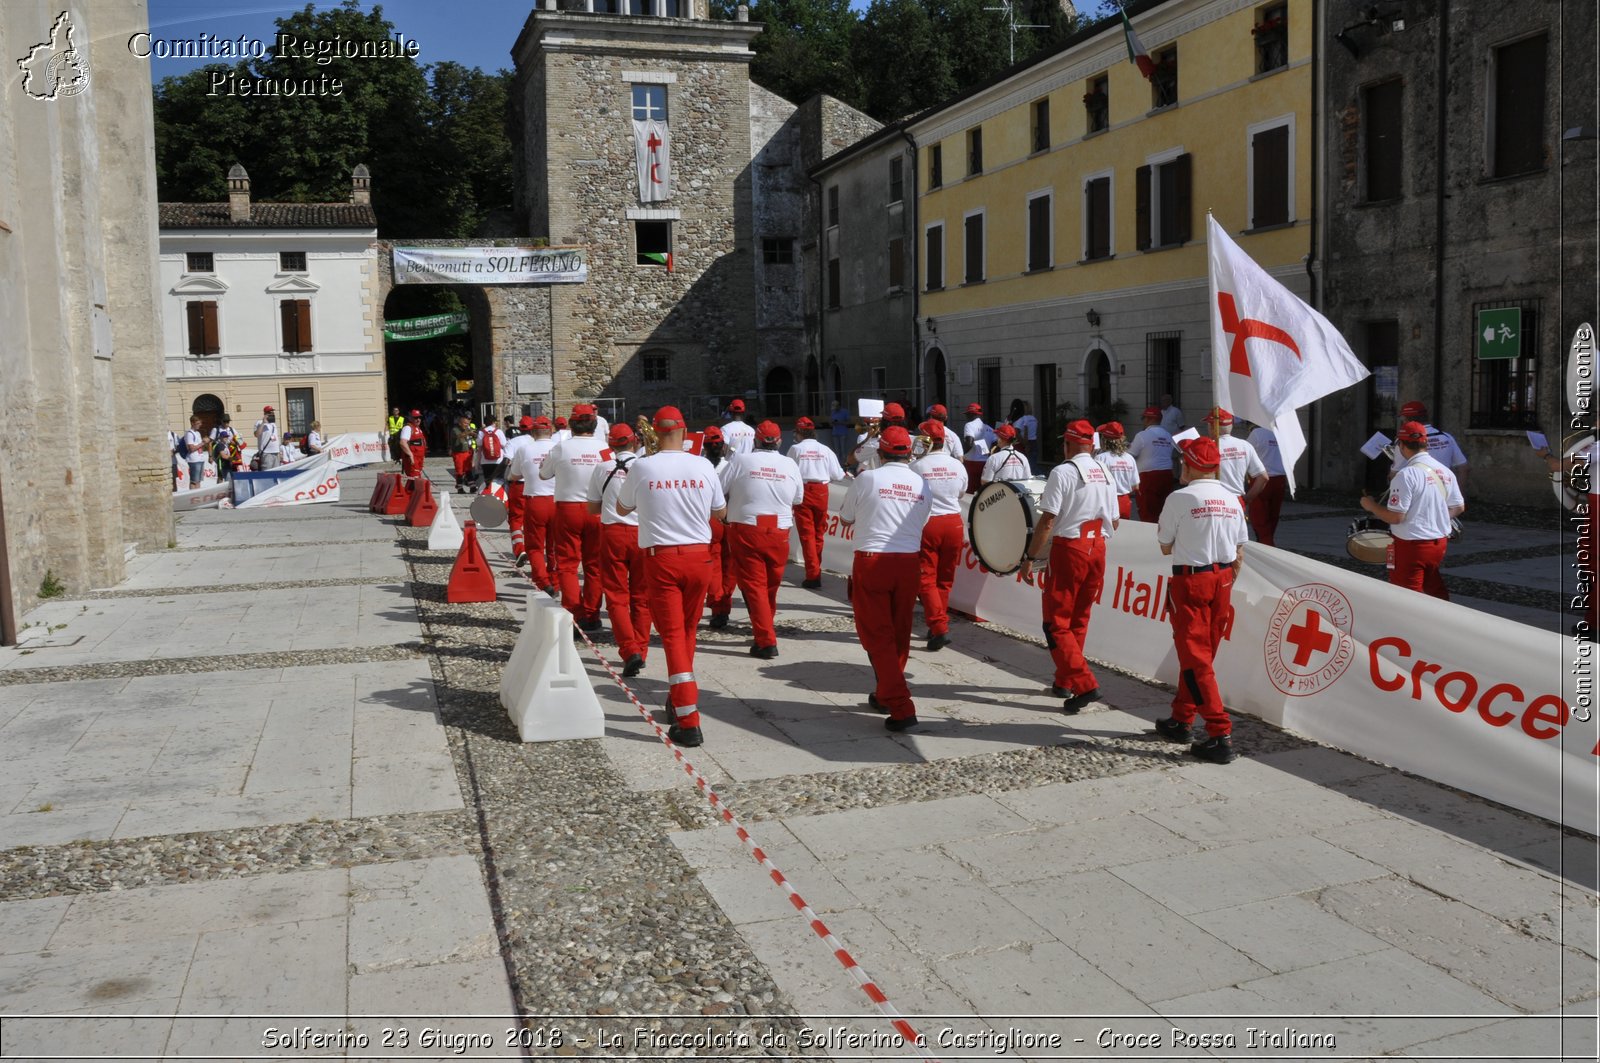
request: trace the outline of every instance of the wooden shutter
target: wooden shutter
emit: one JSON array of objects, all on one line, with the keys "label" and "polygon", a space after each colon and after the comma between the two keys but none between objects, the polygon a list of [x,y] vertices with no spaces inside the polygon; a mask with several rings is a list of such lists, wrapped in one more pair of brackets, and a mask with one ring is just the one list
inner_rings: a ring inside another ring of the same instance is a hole
[{"label": "wooden shutter", "polygon": [[983,269],[984,261],[984,215],[978,214],[966,218],[964,228],[965,274],[965,283],[974,283],[984,280]]},{"label": "wooden shutter", "polygon": [[312,349],[310,300],[296,300],[295,303],[298,322],[297,338],[298,348],[299,352],[308,352]]},{"label": "wooden shutter", "polygon": [[1251,226],[1256,228],[1288,222],[1288,130],[1285,125],[1255,133],[1252,142],[1253,194]]},{"label": "wooden shutter", "polygon": [[930,290],[943,288],[944,258],[942,244],[942,226],[933,226],[926,231],[926,287]]},{"label": "wooden shutter", "polygon": [[1151,166],[1140,166],[1136,171],[1136,250],[1148,250],[1151,244]]},{"label": "wooden shutter", "polygon": [[1493,176],[1502,176],[1539,170],[1545,167],[1544,126],[1546,80],[1546,38],[1541,35],[1496,49],[1495,60]]},{"label": "wooden shutter", "polygon": [[298,335],[297,317],[293,300],[281,300],[280,305],[281,344],[283,353],[291,353],[296,350],[295,345]]},{"label": "wooden shutter", "polygon": [[903,238],[897,237],[889,241],[888,279],[890,288],[902,288],[904,283],[904,259]]},{"label": "wooden shutter", "polygon": [[1091,259],[1106,257],[1111,254],[1110,178],[1098,178],[1087,183],[1086,190],[1086,221],[1088,237],[1085,257]]},{"label": "wooden shutter", "polygon": [[185,304],[187,319],[188,355],[201,355],[205,353],[205,339],[203,303],[199,301],[190,301]]},{"label": "wooden shutter", "polygon": [[1364,154],[1366,186],[1364,197],[1365,202],[1380,202],[1400,198],[1402,194],[1403,126],[1403,84],[1397,79],[1368,88],[1364,94],[1363,122],[1365,135]]},{"label": "wooden shutter", "polygon": [[214,301],[204,301],[199,304],[201,311],[202,339],[202,349],[200,353],[208,355],[214,355],[220,352],[218,332],[217,310],[218,304]]},{"label": "wooden shutter", "polygon": [[1028,270],[1042,270],[1050,267],[1052,258],[1050,245],[1050,196],[1039,196],[1029,200],[1029,235]]},{"label": "wooden shutter", "polygon": [[1169,230],[1175,243],[1184,243],[1190,240],[1192,235],[1192,155],[1186,153],[1179,156],[1167,165],[1172,166],[1175,187],[1174,206],[1174,216]]}]

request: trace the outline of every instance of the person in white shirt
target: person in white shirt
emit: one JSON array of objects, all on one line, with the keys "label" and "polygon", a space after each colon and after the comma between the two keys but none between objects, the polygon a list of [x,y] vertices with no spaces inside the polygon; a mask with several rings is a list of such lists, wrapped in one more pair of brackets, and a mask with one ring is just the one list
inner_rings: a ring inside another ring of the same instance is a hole
[{"label": "person in white shirt", "polygon": [[231,416],[223,412],[218,425],[210,433],[211,452],[216,469],[219,483],[227,481],[236,469],[237,455],[239,447],[238,434],[231,426]]},{"label": "person in white shirt", "polygon": [[1034,416],[1030,403],[1018,399],[1016,405],[1020,406],[1020,412],[1012,417],[1011,422],[1017,433],[1017,448],[1021,451],[1033,462],[1039,461],[1038,446],[1038,419]]},{"label": "person in white shirt", "polygon": [[1204,422],[1215,435],[1220,460],[1218,479],[1223,486],[1237,495],[1244,510],[1248,514],[1250,506],[1266,487],[1267,475],[1264,463],[1251,444],[1232,435],[1234,418],[1231,412],[1216,406],[1207,415]]},{"label": "person in white shirt", "polygon": [[1045,635],[1055,668],[1051,693],[1064,698],[1062,712],[1071,716],[1099,698],[1099,686],[1083,654],[1091,612],[1102,588],[1106,558],[1105,542],[1118,523],[1118,509],[1114,487],[1104,469],[1092,458],[1094,429],[1087,420],[1070,421],[1063,433],[1065,461],[1052,469],[1038,503],[1039,517],[1027,548],[1027,575],[1048,564],[1040,595]]},{"label": "person in white shirt", "polygon": [[325,442],[320,430],[320,421],[312,421],[305,439],[305,451],[307,455],[314,455],[319,454],[323,451]]},{"label": "person in white shirt", "polygon": [[811,418],[802,416],[795,423],[797,442],[788,450],[788,456],[797,463],[803,483],[803,501],[793,510],[805,567],[802,588],[821,588],[821,560],[828,521],[829,484],[846,478],[835,451],[814,439],[816,425]]},{"label": "person in white shirt", "polygon": [[980,403],[973,402],[965,408],[969,419],[963,426],[961,432],[964,459],[969,475],[968,492],[975,492],[980,485],[981,477],[995,435],[982,419],[983,409]]},{"label": "person in white shirt", "polygon": [[934,404],[929,406],[926,415],[926,419],[938,422],[944,429],[944,446],[947,452],[959,462],[963,460],[964,450],[960,434],[949,426],[947,408],[941,404]]},{"label": "person in white shirt", "polygon": [[[708,629],[719,630],[727,626],[731,612],[733,594],[736,584],[736,570],[734,553],[727,539],[726,524],[719,519],[711,524],[711,543],[714,569],[707,596]],[[705,428],[702,434],[702,454],[719,474],[728,461],[725,440],[720,427],[713,425]]]},{"label": "person in white shirt", "polygon": [[1164,501],[1176,486],[1174,476],[1174,446],[1171,434],[1159,424],[1162,412],[1154,406],[1145,408],[1143,415],[1144,427],[1134,438],[1127,451],[1136,460],[1140,475],[1138,492],[1139,518],[1142,522],[1157,523],[1159,519]]},{"label": "person in white shirt", "polygon": [[841,508],[840,521],[855,528],[850,602],[858,636],[875,672],[875,688],[868,700],[871,707],[887,715],[886,728],[896,733],[918,725],[915,707],[904,675],[912,634],[913,607],[918,593],[922,531],[930,514],[933,499],[922,478],[907,467],[913,442],[904,427],[892,426],[880,433],[879,449],[884,465],[861,474],[853,481]]},{"label": "person in white shirt", "polygon": [[305,456],[295,443],[292,437],[284,436],[281,446],[281,459],[280,466],[294,463]]},{"label": "person in white shirt", "polygon": [[190,417],[189,428],[180,439],[178,447],[187,466],[187,485],[190,490],[204,486],[204,473],[206,461],[204,436],[201,430],[202,419],[196,415]]},{"label": "person in white shirt", "polygon": [[[535,441],[532,435],[533,418],[525,415],[508,433],[504,458],[504,473],[508,524],[514,564],[520,568],[526,561],[526,521],[527,461],[521,457]],[[538,469],[536,465],[532,471],[536,481]]]},{"label": "person in white shirt", "polygon": [[[1226,764],[1236,757],[1231,742],[1231,721],[1218,689],[1214,667],[1215,654],[1232,614],[1231,593],[1248,537],[1247,522],[1234,494],[1216,479],[1221,456],[1215,440],[1203,437],[1184,441],[1180,452],[1189,477],[1186,485],[1172,494],[1157,526],[1157,540],[1163,554],[1171,557],[1170,619],[1180,672],[1170,718],[1156,721],[1156,733],[1169,741],[1190,744],[1190,754],[1209,762]],[[1194,742],[1191,728],[1197,715],[1204,719],[1207,738]]]},{"label": "person in white shirt", "polygon": [[666,708],[671,721],[668,739],[687,748],[703,744],[698,707],[698,685],[693,670],[697,624],[705,603],[714,562],[710,550],[711,525],[726,516],[726,501],[716,472],[705,458],[684,451],[685,422],[679,409],[665,405],[656,411],[653,422],[660,445],[658,452],[636,460],[614,506],[620,516],[638,511],[640,547],[649,558],[646,567],[651,617],[661,637],[670,687]]},{"label": "person in white shirt", "polygon": [[744,421],[746,406],[742,399],[734,399],[728,404],[727,409],[730,419],[721,429],[728,457],[753,450],[755,433],[753,428]]},{"label": "person in white shirt", "polygon": [[1440,570],[1451,530],[1451,519],[1465,511],[1464,499],[1455,476],[1430,453],[1431,437],[1425,424],[1411,420],[1401,426],[1396,441],[1404,460],[1383,504],[1364,494],[1360,504],[1367,512],[1390,525],[1394,538],[1389,583],[1450,600]]},{"label": "person in white shirt", "polygon": [[911,470],[923,479],[932,500],[929,517],[923,530],[919,555],[919,597],[928,633],[927,650],[937,651],[950,644],[948,603],[964,541],[961,499],[967,486],[967,472],[961,460],[951,455],[944,447],[946,433],[944,424],[929,417],[918,429],[920,437],[926,437],[930,443],[928,451],[911,464]]},{"label": "person in white shirt", "polygon": [[[588,510],[590,484],[594,467],[602,463],[601,452],[607,449],[603,441],[594,437],[595,411],[591,404],[575,405],[569,421],[573,436],[553,447],[541,462],[540,477],[555,481],[557,575],[563,604],[583,632],[593,632],[599,629],[602,586],[599,569],[601,525],[599,519]],[[580,567],[582,571],[581,591],[579,576]]]},{"label": "person in white shirt", "polygon": [[275,469],[281,462],[281,437],[276,420],[274,408],[270,405],[263,407],[262,419],[255,424],[255,435],[261,470]]},{"label": "person in white shirt", "polygon": [[1139,474],[1136,461],[1128,454],[1124,427],[1120,422],[1111,421],[1097,427],[1096,431],[1100,438],[1103,449],[1094,456],[1096,460],[1106,472],[1117,495],[1119,520],[1131,519],[1133,494],[1136,490],[1139,482]]},{"label": "person in white shirt", "polygon": [[1287,477],[1275,431],[1264,427],[1257,427],[1250,434],[1247,441],[1259,454],[1267,476],[1266,484],[1250,505],[1248,516],[1257,538],[1262,545],[1275,546],[1275,534],[1280,518],[1283,503],[1287,494]]},{"label": "person in white shirt", "polygon": [[554,420],[554,429],[552,437],[553,441],[557,444],[571,438],[572,434],[567,417],[557,416]]},{"label": "person in white shirt", "polygon": [[[1423,424],[1428,433],[1427,452],[1443,467],[1451,471],[1459,484],[1464,484],[1469,468],[1468,459],[1452,435],[1431,424],[1428,420],[1428,410],[1425,404],[1412,400],[1401,406],[1400,414],[1402,422],[1414,421]],[[1398,456],[1393,463],[1389,474],[1391,481],[1404,464],[1404,460]]]},{"label": "person in white shirt", "polygon": [[783,434],[776,423],[765,420],[754,428],[754,451],[734,455],[719,473],[727,504],[727,545],[733,549],[738,583],[749,614],[754,638],[750,654],[764,661],[778,657],[775,617],[778,593],[788,559],[795,507],[804,500],[804,487],[798,463],[777,451]]},{"label": "person in white shirt", "polygon": [[529,566],[531,579],[540,591],[550,595],[555,588],[557,567],[554,556],[556,507],[554,478],[544,479],[541,474],[543,460],[555,446],[550,418],[542,416],[524,420],[525,432],[508,462],[507,475],[520,487],[521,509],[511,507],[512,488],[508,485],[508,509],[511,522],[513,543],[521,542],[521,552],[516,558],[516,567]]},{"label": "person in white shirt", "polygon": [[1169,394],[1163,394],[1160,399],[1160,426],[1167,431],[1169,435],[1175,435],[1184,429],[1184,418],[1183,411],[1173,404],[1173,397]]},{"label": "person in white shirt", "polygon": [[878,467],[881,463],[877,451],[879,434],[882,428],[882,419],[877,417],[865,418],[864,430],[858,435],[855,446],[847,457],[845,463],[853,467],[856,474]]},{"label": "person in white shirt", "polygon": [[601,519],[600,573],[606,609],[626,677],[634,677],[644,668],[649,646],[651,622],[645,555],[638,541],[638,513],[620,514],[614,506],[637,458],[637,437],[625,423],[612,426],[607,437],[610,448],[601,452],[602,461],[591,473],[589,512]]},{"label": "person in white shirt", "polygon": [[507,450],[508,440],[499,426],[491,419],[486,419],[485,427],[478,433],[476,440],[476,461],[483,481],[486,487],[490,482],[505,479],[508,456]]},{"label": "person in white shirt", "polygon": [[1012,424],[1001,424],[995,429],[996,447],[987,457],[983,471],[980,475],[980,485],[998,481],[1016,481],[1029,479],[1032,475],[1031,466],[1027,456],[1020,448],[1020,441],[1017,429]]}]

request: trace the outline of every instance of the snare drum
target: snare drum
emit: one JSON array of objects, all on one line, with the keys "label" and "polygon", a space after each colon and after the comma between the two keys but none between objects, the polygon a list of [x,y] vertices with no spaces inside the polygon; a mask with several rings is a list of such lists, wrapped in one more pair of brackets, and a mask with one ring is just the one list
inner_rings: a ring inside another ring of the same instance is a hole
[{"label": "snare drum", "polygon": [[1042,476],[1026,480],[994,482],[981,486],[971,499],[968,515],[968,540],[984,570],[1003,575],[1017,571],[1025,560],[1029,540],[1035,527],[1039,510],[1038,502],[1044,491],[1045,480]]},{"label": "snare drum", "polygon": [[505,483],[500,480],[490,480],[485,486],[482,492],[475,497],[469,508],[471,517],[480,527],[493,528],[507,523],[508,518],[507,493]]},{"label": "snare drum", "polygon": [[1353,519],[1348,531],[1346,547],[1349,555],[1355,560],[1370,564],[1386,565],[1393,537],[1390,525],[1372,515]]}]

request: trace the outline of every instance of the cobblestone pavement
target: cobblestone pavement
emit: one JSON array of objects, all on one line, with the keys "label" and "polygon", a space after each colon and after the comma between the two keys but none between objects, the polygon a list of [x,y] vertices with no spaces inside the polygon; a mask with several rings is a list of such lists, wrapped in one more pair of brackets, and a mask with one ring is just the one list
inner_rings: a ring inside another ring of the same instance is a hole
[{"label": "cobblestone pavement", "polygon": [[[178,549],[138,561],[125,587],[49,603],[29,616],[31,640],[0,654],[0,990],[5,1058],[107,1055],[306,1058],[905,1056],[854,981],[735,838],[587,648],[588,672],[607,715],[601,740],[522,745],[496,695],[530,590],[503,562],[504,530],[484,534],[502,591],[494,603],[449,605],[442,592],[453,558],[427,552],[423,533],[364,513],[372,470],[345,476],[346,502],[267,514],[212,512],[182,519]],[[1148,733],[1170,692],[1106,670],[1101,703],[1070,719],[1047,694],[1049,659],[1032,640],[968,623],[941,654],[912,653],[921,729],[892,737],[863,702],[871,677],[835,578],[821,592],[783,589],[778,660],[752,662],[740,607],[727,630],[703,633],[698,661],[708,738],[690,757],[846,948],[929,1038],[935,1058],[1594,1058],[1597,972],[1596,851],[1593,839],[1240,718],[1241,761],[1201,766]],[[1489,606],[1541,611],[1539,601],[1509,601],[1530,563],[1560,572],[1560,547],[1534,529],[1482,527],[1456,564],[1477,570]],[[1305,507],[1283,530],[1330,557],[1349,518]],[[644,705],[659,704],[666,689],[659,646],[633,687]]]}]

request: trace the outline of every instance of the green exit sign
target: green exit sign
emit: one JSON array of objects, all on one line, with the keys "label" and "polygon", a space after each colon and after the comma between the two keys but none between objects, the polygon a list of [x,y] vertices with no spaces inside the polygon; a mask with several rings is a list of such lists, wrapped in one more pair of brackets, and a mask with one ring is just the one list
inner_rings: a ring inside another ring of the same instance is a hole
[{"label": "green exit sign", "polygon": [[1521,352],[1522,311],[1517,307],[1477,311],[1477,337],[1476,344],[1477,356],[1479,360],[1507,359],[1517,357]]}]

